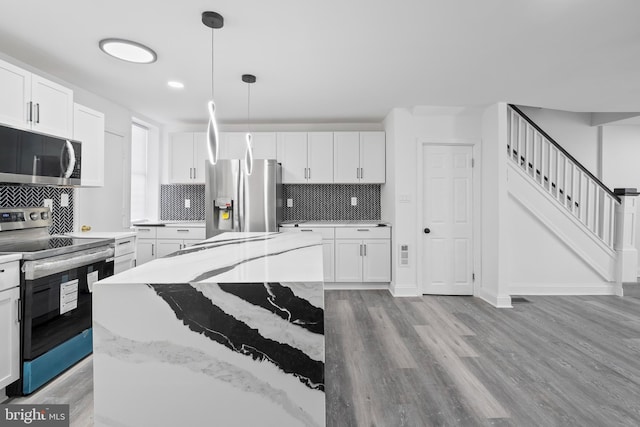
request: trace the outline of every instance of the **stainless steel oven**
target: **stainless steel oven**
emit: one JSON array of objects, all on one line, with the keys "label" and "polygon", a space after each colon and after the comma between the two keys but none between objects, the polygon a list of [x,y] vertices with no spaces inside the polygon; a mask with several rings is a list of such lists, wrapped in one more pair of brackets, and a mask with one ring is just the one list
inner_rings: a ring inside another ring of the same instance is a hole
[{"label": "stainless steel oven", "polygon": [[92,352],[91,307],[92,303],[91,292],[93,283],[113,274],[114,239],[79,239],[63,236],[50,236],[47,231],[51,223],[49,208],[20,208],[16,209],[0,209],[0,253],[22,253],[20,290],[21,300],[21,379],[7,388],[9,395],[25,395],[31,393]]}]

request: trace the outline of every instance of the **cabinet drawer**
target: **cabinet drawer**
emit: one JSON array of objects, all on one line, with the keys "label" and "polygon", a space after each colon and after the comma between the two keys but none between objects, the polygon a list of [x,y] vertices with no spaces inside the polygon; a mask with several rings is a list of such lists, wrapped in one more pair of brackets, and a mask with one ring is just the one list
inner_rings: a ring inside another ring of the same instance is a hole
[{"label": "cabinet drawer", "polygon": [[334,239],[334,227],[281,227],[280,230],[282,232],[315,232],[321,234],[323,240],[330,240]]},{"label": "cabinet drawer", "polygon": [[135,238],[136,237],[132,236],[127,238],[116,239],[115,244],[115,257],[116,257],[132,253],[135,251]]},{"label": "cabinet drawer", "polygon": [[138,234],[138,238],[145,238],[149,239],[150,238],[155,239],[157,234],[157,231],[158,227],[135,227],[135,231],[136,230]]},{"label": "cabinet drawer", "polygon": [[345,227],[341,228],[336,228],[335,235],[336,239],[390,239],[390,228],[386,227],[368,227],[358,228]]},{"label": "cabinet drawer", "polygon": [[206,236],[206,231],[204,227],[191,227],[193,228],[187,226],[183,227],[162,227],[157,230],[157,238],[180,239],[204,240]]},{"label": "cabinet drawer", "polygon": [[4,263],[0,264],[0,291],[2,291],[19,285],[19,267],[20,263],[16,261],[14,262]]}]

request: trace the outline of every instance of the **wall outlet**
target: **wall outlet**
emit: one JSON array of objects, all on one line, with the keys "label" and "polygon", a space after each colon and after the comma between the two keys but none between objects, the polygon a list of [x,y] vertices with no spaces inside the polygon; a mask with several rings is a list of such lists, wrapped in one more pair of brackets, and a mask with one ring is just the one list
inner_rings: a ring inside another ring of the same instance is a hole
[{"label": "wall outlet", "polygon": [[69,195],[66,193],[62,193],[60,196],[60,206],[63,207],[68,207],[69,205]]},{"label": "wall outlet", "polygon": [[44,207],[48,207],[51,211],[52,213],[53,211],[53,200],[51,199],[44,199],[43,204]]},{"label": "wall outlet", "polygon": [[190,199],[185,199],[185,208],[191,208],[191,203]]},{"label": "wall outlet", "polygon": [[357,206],[357,197],[351,197],[351,206]]},{"label": "wall outlet", "polygon": [[292,198],[288,198],[287,201],[287,207],[289,208],[293,207],[293,200]]}]

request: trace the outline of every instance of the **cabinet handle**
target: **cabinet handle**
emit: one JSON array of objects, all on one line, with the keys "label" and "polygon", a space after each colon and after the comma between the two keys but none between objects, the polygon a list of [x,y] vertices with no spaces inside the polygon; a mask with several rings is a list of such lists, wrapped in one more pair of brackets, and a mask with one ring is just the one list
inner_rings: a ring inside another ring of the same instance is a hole
[{"label": "cabinet handle", "polygon": [[308,168],[308,179],[311,179],[311,170],[312,169]]},{"label": "cabinet handle", "polygon": [[368,229],[357,229],[357,231],[362,232],[367,232],[370,230]]},{"label": "cabinet handle", "polygon": [[189,229],[177,229],[177,232],[189,232]]},{"label": "cabinet handle", "polygon": [[363,168],[360,168],[360,179],[363,179],[364,178],[363,173]]},{"label": "cabinet handle", "polygon": [[31,101],[27,103],[28,107],[28,122],[32,122],[33,120],[33,104]]},{"label": "cabinet handle", "polygon": [[301,229],[300,232],[311,232],[314,230],[308,229]]},{"label": "cabinet handle", "polygon": [[357,179],[361,178],[360,177],[359,172],[359,168],[356,168],[357,175]]},{"label": "cabinet handle", "polygon": [[34,104],[36,105],[36,117],[35,121],[38,125],[40,123],[39,116],[40,118],[39,113],[39,103]]},{"label": "cabinet handle", "polygon": [[15,323],[18,324],[20,323],[22,317],[21,312],[21,301],[22,300],[18,299],[16,301],[16,318]]},{"label": "cabinet handle", "polygon": [[307,179],[307,168],[304,168],[304,178]]},{"label": "cabinet handle", "polygon": [[154,248],[155,244],[152,243],[151,248],[151,255],[154,256],[155,256],[154,252]]},{"label": "cabinet handle", "polygon": [[360,244],[359,247],[359,255],[361,256],[363,255],[362,244]]},{"label": "cabinet handle", "polygon": [[194,167],[193,170],[193,179],[196,179],[197,177],[197,168]]},{"label": "cabinet handle", "polygon": [[363,244],[364,250],[364,256],[367,256],[367,249],[366,251],[367,247],[366,244]]},{"label": "cabinet handle", "polygon": [[132,242],[130,241],[122,241],[124,242],[120,242],[116,245],[120,246],[121,245],[129,244]]}]

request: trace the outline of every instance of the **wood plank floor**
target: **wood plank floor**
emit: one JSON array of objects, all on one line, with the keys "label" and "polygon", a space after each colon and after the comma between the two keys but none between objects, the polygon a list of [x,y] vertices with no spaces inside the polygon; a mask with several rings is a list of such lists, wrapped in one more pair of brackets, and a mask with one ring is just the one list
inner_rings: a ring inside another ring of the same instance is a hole
[{"label": "wood plank floor", "polygon": [[[640,299],[609,296],[587,297],[527,297],[528,303],[515,304],[513,309],[496,309],[476,298],[433,296],[394,299],[387,291],[327,291],[325,296],[326,318],[326,370],[327,426],[361,426],[640,426]],[[14,399],[13,403],[68,402],[72,405],[72,426],[92,426],[91,357],[28,399]]]}]

